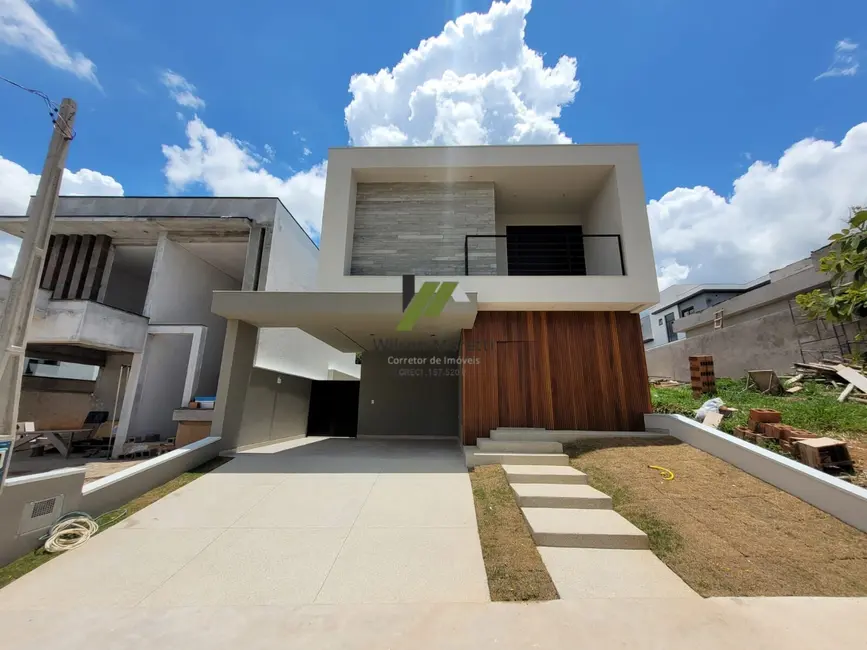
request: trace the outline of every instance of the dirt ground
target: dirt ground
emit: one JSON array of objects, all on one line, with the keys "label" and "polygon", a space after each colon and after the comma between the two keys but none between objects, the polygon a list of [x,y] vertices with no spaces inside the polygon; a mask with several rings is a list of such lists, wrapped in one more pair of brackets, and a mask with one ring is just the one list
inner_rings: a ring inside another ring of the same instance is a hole
[{"label": "dirt ground", "polygon": [[10,466],[9,477],[22,476],[71,467],[86,467],[85,483],[99,479],[141,462],[146,459],[111,461],[104,458],[87,458],[79,453],[73,453],[70,457],[65,459],[59,453],[48,453],[42,456],[31,456],[29,450],[14,452]]},{"label": "dirt ground", "polygon": [[[654,552],[702,596],[867,596],[867,535],[806,503],[710,455],[675,440],[632,440],[595,441],[569,447],[573,466],[587,473],[593,486],[612,495],[616,510],[648,532]],[[657,465],[674,471],[675,478],[669,481],[648,465]]]},{"label": "dirt ground", "polygon": [[525,601],[558,599],[558,594],[536,547],[504,472],[498,464],[473,468],[470,474],[474,497],[479,532],[491,599],[495,601]]}]

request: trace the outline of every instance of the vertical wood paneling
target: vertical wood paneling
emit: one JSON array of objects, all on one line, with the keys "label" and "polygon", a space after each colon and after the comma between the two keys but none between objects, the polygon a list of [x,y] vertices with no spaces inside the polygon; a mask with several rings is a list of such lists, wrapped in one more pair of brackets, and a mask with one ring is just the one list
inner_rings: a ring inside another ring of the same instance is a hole
[{"label": "vertical wood paneling", "polygon": [[479,312],[473,329],[463,332],[464,356],[476,358],[479,363],[465,366],[462,384],[462,423],[465,444],[474,444],[477,437],[487,437],[490,430],[499,426],[522,426],[555,429],[612,430],[644,430],[643,414],[650,412],[650,395],[639,319],[638,315],[621,312]]}]

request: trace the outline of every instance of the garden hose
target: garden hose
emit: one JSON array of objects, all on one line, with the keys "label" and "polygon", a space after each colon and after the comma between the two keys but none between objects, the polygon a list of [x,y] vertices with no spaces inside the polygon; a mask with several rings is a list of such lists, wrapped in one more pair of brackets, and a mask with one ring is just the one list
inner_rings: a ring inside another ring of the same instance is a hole
[{"label": "garden hose", "polygon": [[670,470],[666,468],[654,465],[650,465],[649,468],[658,470],[662,476],[664,480],[673,480],[675,477],[674,473]]},{"label": "garden hose", "polygon": [[44,544],[44,550],[49,553],[56,553],[71,550],[82,545],[98,532],[100,527],[99,520],[116,512],[117,514],[102,524],[104,526],[121,518],[127,513],[126,508],[99,516],[94,519],[89,514],[82,512],[72,512],[59,519],[50,529]]}]

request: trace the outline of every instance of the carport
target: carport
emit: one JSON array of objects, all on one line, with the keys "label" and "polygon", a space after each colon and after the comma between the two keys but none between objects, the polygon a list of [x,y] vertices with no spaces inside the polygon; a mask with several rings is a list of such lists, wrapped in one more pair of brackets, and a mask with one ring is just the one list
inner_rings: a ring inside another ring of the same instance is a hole
[{"label": "carport", "polygon": [[462,329],[472,328],[477,312],[476,295],[468,294],[468,302],[449,302],[438,317],[421,317],[410,332],[397,332],[397,326],[403,314],[402,294],[394,292],[272,292],[216,291],[212,303],[213,312],[228,319],[212,433],[223,438],[223,448],[237,448],[259,328],[297,328],[343,352],[360,353],[362,365],[358,405],[358,436],[404,436],[457,439],[459,432],[460,372],[454,361],[458,354]]}]

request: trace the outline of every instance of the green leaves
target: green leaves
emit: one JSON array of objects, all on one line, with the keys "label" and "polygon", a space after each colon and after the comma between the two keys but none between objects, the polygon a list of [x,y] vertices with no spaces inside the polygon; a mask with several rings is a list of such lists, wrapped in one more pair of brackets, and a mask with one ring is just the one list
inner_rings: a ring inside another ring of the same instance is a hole
[{"label": "green leaves", "polygon": [[847,227],[829,237],[829,241],[834,243],[833,249],[820,260],[819,267],[821,271],[831,275],[831,291],[816,290],[797,296],[796,302],[810,318],[820,318],[836,323],[841,323],[861,318],[867,311],[867,209],[859,208],[852,208]]}]

